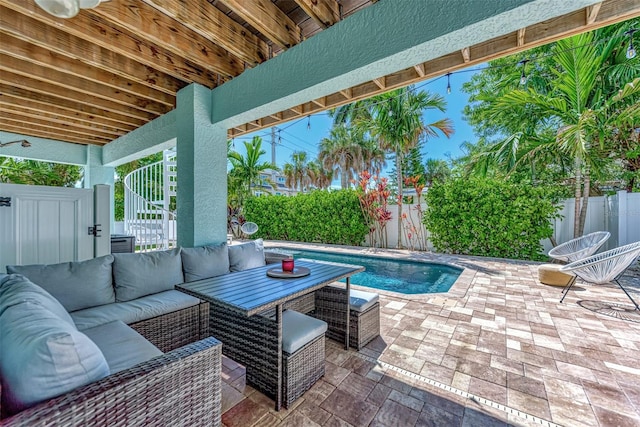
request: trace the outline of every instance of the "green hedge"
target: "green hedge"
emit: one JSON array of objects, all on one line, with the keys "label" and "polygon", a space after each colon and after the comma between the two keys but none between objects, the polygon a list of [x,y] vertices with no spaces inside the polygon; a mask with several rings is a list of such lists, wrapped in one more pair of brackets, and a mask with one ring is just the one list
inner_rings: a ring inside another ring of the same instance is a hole
[{"label": "green hedge", "polygon": [[501,181],[466,179],[459,179],[440,184],[435,184],[426,194],[427,207],[424,217],[424,223],[438,252],[530,260],[546,260],[541,241],[552,236],[551,220],[558,216],[559,208],[552,198],[551,191],[545,188],[527,186],[521,184],[515,185]]},{"label": "green hedge", "polygon": [[292,197],[278,196],[254,197],[246,200],[243,211],[246,220],[254,222],[258,225],[259,231],[251,237],[261,237],[265,239],[350,245],[360,245],[364,242],[368,229],[365,224],[356,193],[351,190],[328,191],[313,191],[307,194],[300,194]]}]

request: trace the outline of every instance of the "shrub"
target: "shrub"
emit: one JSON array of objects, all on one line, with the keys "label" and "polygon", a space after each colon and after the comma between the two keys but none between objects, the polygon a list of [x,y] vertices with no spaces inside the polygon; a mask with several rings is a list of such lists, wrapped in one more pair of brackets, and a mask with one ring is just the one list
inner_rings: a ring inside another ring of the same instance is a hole
[{"label": "shrub", "polygon": [[369,231],[365,223],[356,192],[351,190],[341,190],[337,191],[313,191],[307,194],[299,194],[293,197],[279,196],[255,197],[245,200],[244,215],[247,221],[255,222],[259,228],[258,232],[251,237],[261,237],[265,239],[352,245],[361,245]]},{"label": "shrub", "polygon": [[431,234],[431,239],[437,251],[448,253],[474,255],[531,260],[545,260],[541,240],[551,237],[553,232],[551,220],[558,216],[559,208],[546,188],[526,186],[521,184],[515,185],[501,181],[468,179],[457,179],[433,186],[426,194],[427,206],[424,217],[424,224]]}]

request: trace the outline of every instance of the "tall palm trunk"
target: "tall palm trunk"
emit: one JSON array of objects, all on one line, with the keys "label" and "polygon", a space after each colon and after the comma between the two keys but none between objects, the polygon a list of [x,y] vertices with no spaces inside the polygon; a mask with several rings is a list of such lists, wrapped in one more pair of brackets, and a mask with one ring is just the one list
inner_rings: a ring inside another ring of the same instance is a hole
[{"label": "tall palm trunk", "polygon": [[580,237],[580,214],[581,216],[580,201],[582,192],[581,163],[580,158],[576,157],[574,166],[575,170],[575,191],[574,195],[575,199],[574,214],[574,238]]},{"label": "tall palm trunk", "polygon": [[347,189],[349,185],[348,182],[347,177],[348,179],[347,172],[347,167],[346,163],[345,163],[340,166],[341,168],[341,188],[343,189]]},{"label": "tall palm trunk", "polygon": [[396,153],[396,164],[397,178],[398,200],[398,217],[397,221],[398,229],[398,238],[397,249],[403,249],[402,234],[402,222],[403,188],[402,157],[402,153],[399,149]]},{"label": "tall palm trunk", "polygon": [[582,200],[582,205],[580,213],[579,224],[579,232],[578,237],[585,233],[584,232],[585,224],[586,220],[590,189],[590,168],[587,162],[585,166],[585,170],[583,176],[584,186]]}]

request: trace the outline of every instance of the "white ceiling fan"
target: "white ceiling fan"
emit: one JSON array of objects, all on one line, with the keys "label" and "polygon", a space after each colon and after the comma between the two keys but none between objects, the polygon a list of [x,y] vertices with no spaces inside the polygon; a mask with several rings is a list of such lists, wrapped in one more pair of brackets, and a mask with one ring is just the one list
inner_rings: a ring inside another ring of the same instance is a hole
[{"label": "white ceiling fan", "polygon": [[102,2],[110,0],[35,0],[37,5],[50,14],[60,18],[71,18],[77,15],[80,9],[90,9],[96,7]]}]

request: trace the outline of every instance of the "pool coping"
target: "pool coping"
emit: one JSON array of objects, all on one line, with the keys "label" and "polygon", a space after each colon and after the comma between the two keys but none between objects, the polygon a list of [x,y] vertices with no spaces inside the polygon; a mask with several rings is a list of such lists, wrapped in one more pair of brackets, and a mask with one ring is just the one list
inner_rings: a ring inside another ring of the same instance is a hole
[{"label": "pool coping", "polygon": [[352,284],[353,289],[368,291],[374,290],[378,294],[405,300],[444,306],[452,306],[456,305],[456,300],[465,296],[476,275],[477,271],[460,263],[459,257],[450,255],[419,251],[412,251],[405,249],[394,249],[350,246],[297,242],[275,241],[264,241],[265,249],[274,248],[327,251],[343,254],[347,254],[392,259],[400,259],[407,261],[441,264],[456,267],[462,270],[461,274],[447,292],[412,294],[407,294]]}]

